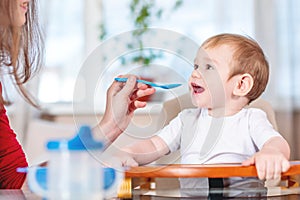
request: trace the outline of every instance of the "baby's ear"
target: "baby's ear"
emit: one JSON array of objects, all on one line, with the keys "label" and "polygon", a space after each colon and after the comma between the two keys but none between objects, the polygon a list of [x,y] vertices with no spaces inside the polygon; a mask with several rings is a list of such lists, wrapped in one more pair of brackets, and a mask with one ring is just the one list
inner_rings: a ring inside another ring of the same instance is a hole
[{"label": "baby's ear", "polygon": [[241,75],[240,76],[237,81],[233,91],[233,94],[237,96],[246,96],[251,90],[253,86],[254,81],[252,76],[250,74],[246,73]]}]

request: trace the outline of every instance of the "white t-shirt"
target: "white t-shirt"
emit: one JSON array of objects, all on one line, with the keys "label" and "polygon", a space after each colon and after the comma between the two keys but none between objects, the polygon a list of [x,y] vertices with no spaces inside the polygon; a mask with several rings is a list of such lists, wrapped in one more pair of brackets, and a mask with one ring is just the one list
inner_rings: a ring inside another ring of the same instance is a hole
[{"label": "white t-shirt", "polygon": [[[268,120],[266,114],[262,110],[254,108],[243,109],[235,115],[219,118],[215,118],[208,115],[208,109],[195,108],[197,109],[188,109],[181,112],[177,117],[172,120],[168,126],[159,131],[157,135],[162,138],[164,142],[168,145],[170,152],[180,149],[182,164],[206,164],[229,163],[240,163],[248,158],[261,149],[265,142],[272,137],[280,135],[272,126]],[[180,184],[186,187],[193,187],[203,185],[203,179],[199,184],[190,182],[188,185],[188,182],[182,184],[182,179]]]}]

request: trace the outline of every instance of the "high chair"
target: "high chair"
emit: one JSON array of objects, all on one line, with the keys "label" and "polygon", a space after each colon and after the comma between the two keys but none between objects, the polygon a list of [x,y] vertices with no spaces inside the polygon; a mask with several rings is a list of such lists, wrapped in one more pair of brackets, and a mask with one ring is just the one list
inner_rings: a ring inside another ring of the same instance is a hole
[{"label": "high chair", "polygon": [[[180,156],[179,152],[174,152],[158,160],[154,164],[156,165],[133,167],[127,170],[125,174],[126,178],[122,188],[128,188],[129,183],[131,188],[132,189],[136,188],[149,190],[154,189],[167,189],[165,188],[179,189],[179,183],[178,178],[198,178],[202,177],[211,178],[247,177],[257,177],[256,169],[255,166],[241,166],[240,164],[218,165],[184,165],[180,164]],[[158,122],[157,129],[161,129],[171,121],[181,110],[194,107],[191,101],[189,93],[165,102],[162,109]],[[284,192],[291,192],[291,191],[287,189],[299,187],[300,161],[291,161],[291,168],[286,172],[282,174],[281,180],[275,182],[276,185],[286,189],[281,191],[270,191],[269,196],[283,195]],[[261,98],[259,98],[251,103],[248,107],[259,108],[266,112],[268,119],[276,131],[278,129],[274,111],[270,104]],[[126,193],[128,197],[132,196],[132,191],[125,193],[123,189],[122,194]],[[274,183],[265,183],[270,189],[270,186],[274,186]],[[299,190],[292,192],[300,194]]]},{"label": "high chair", "polygon": [[[161,196],[170,197],[182,197],[182,191],[178,188],[171,188],[157,186],[156,178],[166,178],[170,179],[185,178],[206,178],[213,179],[239,177],[257,177],[256,169],[255,166],[242,166],[238,164],[207,165],[193,165],[171,164],[169,165],[155,165],[132,167],[125,172],[125,179],[118,194],[120,198],[132,198],[137,192],[137,195]],[[291,166],[289,170],[281,175],[281,181],[279,186],[266,186],[246,188],[229,188],[203,188],[203,190],[197,188],[198,193],[195,195],[203,195],[203,191],[209,193],[215,189],[223,195],[232,195],[232,193],[238,193],[241,197],[248,197],[251,195],[255,194],[261,197],[270,197],[286,195],[300,195],[300,189],[299,185],[300,177],[300,161],[290,161]],[[128,189],[130,185],[131,190]]]}]

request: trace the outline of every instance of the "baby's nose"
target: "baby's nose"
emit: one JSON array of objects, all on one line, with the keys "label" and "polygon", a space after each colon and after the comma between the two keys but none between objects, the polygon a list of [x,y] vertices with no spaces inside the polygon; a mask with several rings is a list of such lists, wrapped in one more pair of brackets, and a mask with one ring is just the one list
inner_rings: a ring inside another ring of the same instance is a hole
[{"label": "baby's nose", "polygon": [[200,70],[196,70],[196,69],[192,71],[191,77],[196,78],[202,78],[202,74],[201,74]]}]

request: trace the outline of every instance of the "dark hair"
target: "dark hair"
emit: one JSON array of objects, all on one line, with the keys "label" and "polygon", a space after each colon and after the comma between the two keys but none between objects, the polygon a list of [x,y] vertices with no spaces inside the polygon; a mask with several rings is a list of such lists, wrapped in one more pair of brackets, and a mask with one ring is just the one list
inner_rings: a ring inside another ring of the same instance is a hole
[{"label": "dark hair", "polygon": [[226,45],[231,45],[233,48],[233,55],[231,63],[231,67],[229,77],[229,79],[234,76],[239,74],[248,73],[253,77],[254,81],[253,87],[250,91],[246,96],[249,100],[249,102],[253,101],[261,95],[265,89],[268,82],[269,76],[269,65],[267,60],[262,49],[256,41],[251,38],[236,34],[224,33],[226,34],[220,34],[212,37],[206,40],[201,46],[205,48],[213,48],[217,46]]},{"label": "dark hair", "polygon": [[[2,75],[6,72],[12,77],[15,86],[23,98],[33,106],[38,107],[36,100],[25,90],[24,84],[37,72],[38,72],[43,62],[43,56],[44,44],[37,18],[37,4],[36,0],[30,0],[28,7],[28,11],[26,14],[26,21],[24,25],[17,27],[15,23],[18,16],[16,15],[18,7],[18,0],[0,0],[0,71]],[[1,95],[0,99],[0,103],[6,103]]]}]

